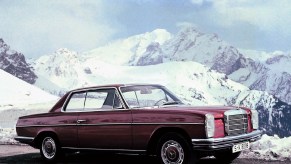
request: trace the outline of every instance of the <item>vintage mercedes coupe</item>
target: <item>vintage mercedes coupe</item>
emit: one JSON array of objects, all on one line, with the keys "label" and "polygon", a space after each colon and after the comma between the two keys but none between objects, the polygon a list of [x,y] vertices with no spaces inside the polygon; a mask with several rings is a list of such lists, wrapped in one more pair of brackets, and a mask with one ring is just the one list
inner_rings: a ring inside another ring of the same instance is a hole
[{"label": "vintage mercedes coupe", "polygon": [[41,156],[48,161],[53,161],[60,157],[67,150],[92,150],[135,153],[153,155],[157,156],[161,163],[170,164],[174,164],[195,163],[200,157],[213,155],[219,160],[225,162],[230,162],[239,156],[241,151],[249,148],[249,144],[261,138],[261,132],[258,128],[258,115],[257,111],[242,107],[211,106],[195,107],[183,104],[177,97],[163,86],[159,85],[141,84],[132,84],[128,85],[122,84],[114,85],[98,86],[73,90],[64,95],[52,108],[48,113],[38,114],[20,117],[17,122],[16,129],[18,135],[15,139],[20,142],[28,144],[36,148],[40,149]]}]

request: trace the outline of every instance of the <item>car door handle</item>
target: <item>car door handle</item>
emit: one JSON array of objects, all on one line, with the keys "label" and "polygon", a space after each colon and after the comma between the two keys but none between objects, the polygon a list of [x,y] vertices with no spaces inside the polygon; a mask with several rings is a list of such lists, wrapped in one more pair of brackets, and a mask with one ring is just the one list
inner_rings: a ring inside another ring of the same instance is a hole
[{"label": "car door handle", "polygon": [[86,122],[88,120],[77,120],[77,122],[78,124]]}]

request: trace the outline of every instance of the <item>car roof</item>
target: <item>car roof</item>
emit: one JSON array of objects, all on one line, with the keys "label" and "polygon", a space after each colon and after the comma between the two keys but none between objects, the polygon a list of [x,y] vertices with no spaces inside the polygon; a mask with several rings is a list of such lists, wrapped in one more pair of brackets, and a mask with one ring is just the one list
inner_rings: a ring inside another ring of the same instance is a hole
[{"label": "car roof", "polygon": [[139,83],[133,83],[131,84],[112,84],[102,85],[94,86],[79,88],[72,90],[71,89],[71,93],[73,91],[85,90],[90,89],[110,87],[117,88],[121,87],[136,86],[148,86],[146,85],[153,86],[163,86],[159,84],[155,84]]}]

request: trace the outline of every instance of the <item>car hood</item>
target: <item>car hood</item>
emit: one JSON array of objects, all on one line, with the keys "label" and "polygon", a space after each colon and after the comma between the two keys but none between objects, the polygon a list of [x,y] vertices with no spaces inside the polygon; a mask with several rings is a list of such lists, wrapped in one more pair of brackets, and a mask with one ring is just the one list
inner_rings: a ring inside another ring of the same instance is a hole
[{"label": "car hood", "polygon": [[186,106],[164,106],[161,108],[159,109],[164,110],[169,110],[169,111],[173,110],[176,112],[180,112],[185,113],[183,112],[197,114],[201,115],[210,114],[214,115],[215,118],[223,118],[226,111],[233,110],[241,109],[249,111],[248,110],[247,108],[231,106],[188,106],[184,105]]}]

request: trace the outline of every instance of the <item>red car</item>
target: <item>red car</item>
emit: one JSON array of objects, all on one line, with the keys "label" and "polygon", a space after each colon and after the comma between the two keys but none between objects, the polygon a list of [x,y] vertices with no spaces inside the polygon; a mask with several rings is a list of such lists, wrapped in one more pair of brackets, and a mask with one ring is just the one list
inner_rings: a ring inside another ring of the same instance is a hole
[{"label": "red car", "polygon": [[38,114],[20,117],[16,126],[16,130],[18,135],[15,139],[20,142],[28,144],[36,148],[40,149],[41,156],[47,161],[51,161],[55,160],[59,157],[67,150],[96,150],[120,152],[139,153],[152,155],[156,155],[160,161],[166,164],[174,164],[195,163],[200,157],[214,155],[219,161],[228,162],[233,160],[239,156],[241,151],[249,148],[249,144],[261,138],[261,132],[258,128],[258,113],[254,110],[243,107],[209,106],[199,107],[195,107],[183,104],[177,97],[163,86],[159,85],[122,85],[111,85],[77,89],[69,92],[60,99],[48,113]]}]

